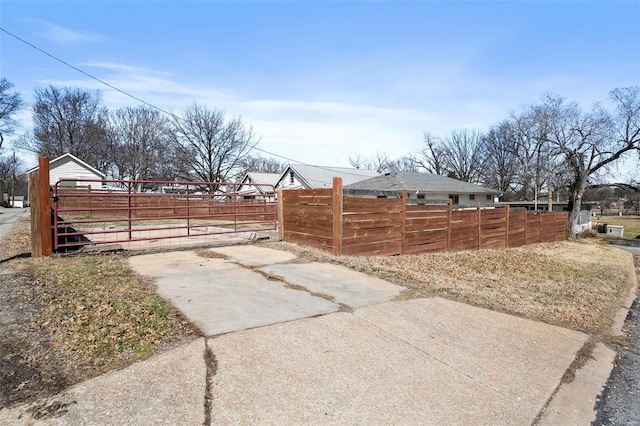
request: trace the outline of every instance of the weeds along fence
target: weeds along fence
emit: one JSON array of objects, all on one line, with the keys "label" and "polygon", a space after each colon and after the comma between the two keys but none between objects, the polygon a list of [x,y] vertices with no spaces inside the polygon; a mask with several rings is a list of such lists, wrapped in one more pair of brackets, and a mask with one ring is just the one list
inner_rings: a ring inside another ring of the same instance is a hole
[{"label": "weeds along fence", "polygon": [[567,212],[530,213],[523,211],[512,211],[508,208],[453,210],[452,206],[407,205],[405,193],[401,199],[380,199],[347,197],[343,195],[341,179],[335,179],[332,189],[284,190],[279,191],[278,211],[279,229],[281,239],[315,247],[329,251],[336,255],[390,255],[516,247],[528,244],[566,240],[568,225],[568,216]]}]

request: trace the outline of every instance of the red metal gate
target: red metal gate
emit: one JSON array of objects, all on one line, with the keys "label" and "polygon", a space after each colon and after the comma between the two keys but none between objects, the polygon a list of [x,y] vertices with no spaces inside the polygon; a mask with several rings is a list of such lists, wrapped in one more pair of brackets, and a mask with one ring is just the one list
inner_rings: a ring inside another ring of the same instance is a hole
[{"label": "red metal gate", "polygon": [[274,185],[214,182],[97,180],[63,179],[53,186],[53,245],[55,250],[79,248],[84,246],[111,245],[127,246],[135,242],[152,242],[173,239],[186,239],[193,243],[207,243],[207,236],[245,232],[274,231],[277,227],[277,211]]}]

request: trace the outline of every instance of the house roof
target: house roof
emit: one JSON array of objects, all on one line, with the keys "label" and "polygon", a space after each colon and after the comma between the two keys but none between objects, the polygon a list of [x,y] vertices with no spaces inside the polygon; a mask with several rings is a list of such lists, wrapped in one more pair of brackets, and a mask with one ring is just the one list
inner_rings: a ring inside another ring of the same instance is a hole
[{"label": "house roof", "polygon": [[271,185],[275,185],[280,178],[281,174],[277,173],[265,173],[251,172],[247,172],[241,182],[245,181],[248,176],[253,183],[266,184]]},{"label": "house roof", "polygon": [[279,183],[289,173],[290,169],[294,171],[297,176],[310,188],[319,188],[332,187],[333,183],[333,177],[341,177],[343,181],[343,185],[346,185],[364,180],[379,175],[376,171],[372,170],[336,167],[330,167],[301,164],[289,164],[278,180]]},{"label": "house roof", "polygon": [[426,173],[408,172],[402,172],[382,175],[344,186],[344,190],[354,190],[388,192],[397,192],[401,191],[430,193],[453,194],[498,194],[500,191],[458,180],[438,175]]},{"label": "house roof", "polygon": [[281,175],[276,173],[267,173],[247,172],[243,178],[240,182],[243,183],[247,182],[248,179],[250,179],[251,183],[260,184],[266,184],[253,187],[248,186],[244,186],[240,188],[241,193],[245,191],[243,190],[252,191],[252,188],[257,189],[260,193],[271,192],[275,189],[264,185],[276,185]]},{"label": "house roof", "polygon": [[[87,163],[81,160],[75,156],[69,153],[66,153],[50,161],[50,168],[54,167],[54,164],[63,160],[69,158],[91,171],[104,178],[106,175],[93,167]],[[37,166],[27,171],[28,174],[39,169],[39,166]]]}]

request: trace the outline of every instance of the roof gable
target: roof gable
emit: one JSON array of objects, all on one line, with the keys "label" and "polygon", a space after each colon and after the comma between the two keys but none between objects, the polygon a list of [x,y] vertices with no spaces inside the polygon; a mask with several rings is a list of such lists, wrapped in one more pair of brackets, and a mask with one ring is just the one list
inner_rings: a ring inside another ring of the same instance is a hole
[{"label": "roof gable", "polygon": [[[50,168],[55,168],[57,163],[64,163],[65,160],[69,160],[73,161],[83,167],[100,176],[104,178],[106,175],[93,167],[87,163],[81,160],[75,156],[69,153],[66,153],[54,159],[49,162]],[[39,166],[37,166],[27,171],[28,174],[34,171],[39,170]]]},{"label": "roof gable", "polygon": [[276,183],[280,183],[292,170],[300,180],[307,186],[311,188],[329,188],[333,186],[333,177],[341,177],[343,181],[343,185],[345,185],[361,181],[379,175],[376,171],[371,170],[337,167],[319,166],[304,164],[289,164]]},{"label": "roof gable", "polygon": [[265,184],[270,185],[275,185],[278,181],[281,175],[277,173],[265,173],[251,172],[247,172],[241,182],[245,184],[248,178],[251,180],[251,183]]}]

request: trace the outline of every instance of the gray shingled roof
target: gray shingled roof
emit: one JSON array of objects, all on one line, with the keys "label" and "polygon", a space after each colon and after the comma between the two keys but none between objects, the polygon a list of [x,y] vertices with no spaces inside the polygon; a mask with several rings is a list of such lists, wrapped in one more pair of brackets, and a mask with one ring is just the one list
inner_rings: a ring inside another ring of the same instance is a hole
[{"label": "gray shingled roof", "polygon": [[500,191],[458,180],[434,174],[411,172],[403,172],[395,174],[388,174],[382,175],[344,186],[345,190],[371,191],[382,192],[398,192],[402,191],[413,192],[451,194],[499,194]]},{"label": "gray shingled roof", "polygon": [[371,170],[357,169],[351,168],[333,167],[317,166],[301,164],[290,164],[289,167],[295,171],[298,176],[305,180],[310,187],[315,188],[331,188],[333,183],[333,177],[341,177],[343,181],[343,185],[346,185],[361,181],[378,175],[377,171]]},{"label": "gray shingled roof", "polygon": [[280,177],[280,173],[267,173],[247,172],[253,183],[266,184],[271,185],[275,185]]}]

